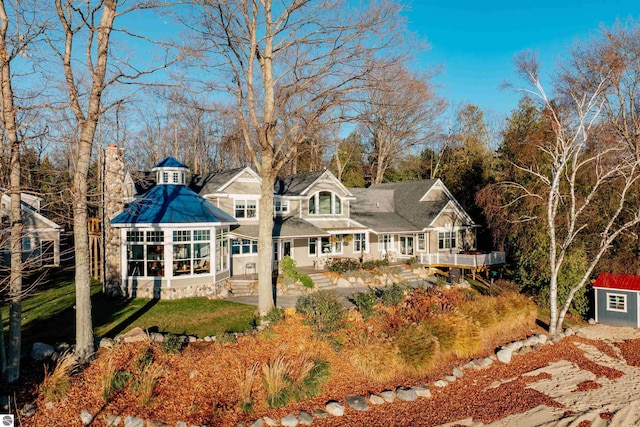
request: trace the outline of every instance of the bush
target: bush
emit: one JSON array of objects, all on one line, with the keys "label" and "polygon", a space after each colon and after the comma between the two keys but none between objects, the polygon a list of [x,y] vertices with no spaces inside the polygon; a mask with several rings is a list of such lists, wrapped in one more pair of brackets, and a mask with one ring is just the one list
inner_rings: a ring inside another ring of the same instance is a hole
[{"label": "bush", "polygon": [[431,332],[428,326],[422,325],[411,324],[399,330],[394,337],[394,341],[399,350],[400,355],[407,366],[413,371],[419,375],[426,374],[433,365],[439,352],[439,344],[437,339]]},{"label": "bush", "polygon": [[362,264],[361,268],[365,270],[372,270],[376,268],[389,266],[389,263],[387,259],[381,259],[379,260],[372,260],[364,261]]},{"label": "bush", "polygon": [[306,274],[299,273],[296,266],[295,261],[289,256],[285,256],[280,263],[280,268],[282,272],[283,280],[286,284],[291,284],[300,281],[304,287],[309,288],[313,288],[314,284],[310,276]]},{"label": "bush", "polygon": [[186,346],[186,342],[178,336],[173,334],[168,334],[163,341],[160,346],[165,354],[180,354],[185,347]]},{"label": "bush", "polygon": [[274,325],[282,321],[285,317],[283,308],[273,306],[262,319],[272,325]]},{"label": "bush", "polygon": [[375,312],[375,307],[378,302],[378,298],[375,289],[370,288],[368,291],[360,292],[354,295],[353,299],[354,303],[359,311],[362,315],[364,319],[370,318]]},{"label": "bush", "polygon": [[383,303],[387,305],[398,305],[404,300],[405,296],[405,292],[407,291],[408,287],[404,285],[398,284],[393,284],[392,286],[384,288],[381,293],[380,297]]},{"label": "bush", "polygon": [[296,310],[307,317],[310,321],[312,327],[317,333],[324,334],[340,329],[343,325],[343,320],[345,315],[345,311],[336,292],[323,290],[309,295],[300,297],[296,305]]},{"label": "bush", "polygon": [[344,259],[331,259],[329,262],[327,267],[329,271],[338,273],[343,274],[349,271],[358,270],[362,267],[359,261],[355,259],[346,258]]}]

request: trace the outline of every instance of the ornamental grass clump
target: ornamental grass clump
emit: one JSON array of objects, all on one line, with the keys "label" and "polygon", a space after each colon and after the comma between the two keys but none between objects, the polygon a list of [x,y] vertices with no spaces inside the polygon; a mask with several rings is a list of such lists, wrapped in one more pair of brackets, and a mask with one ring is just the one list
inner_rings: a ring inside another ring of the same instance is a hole
[{"label": "ornamental grass clump", "polygon": [[237,369],[235,378],[237,385],[237,389],[239,404],[241,412],[248,413],[252,413],[254,401],[253,398],[253,387],[258,375],[259,364],[256,362],[246,369]]},{"label": "ornamental grass clump", "polygon": [[78,369],[77,360],[73,352],[67,352],[60,356],[52,370],[46,369],[45,367],[45,373],[44,378],[40,386],[40,393],[48,399],[53,400],[66,396],[68,390],[71,385],[71,381],[72,377]]},{"label": "ornamental grass clump", "polygon": [[371,336],[347,347],[344,352],[345,358],[349,360],[356,372],[368,379],[375,382],[385,382],[394,378],[402,369],[404,365],[398,349],[391,339],[383,337],[371,337]]},{"label": "ornamental grass clump", "polygon": [[146,407],[152,406],[154,402],[154,391],[155,387],[164,374],[166,370],[160,363],[153,362],[143,367],[137,380],[132,385],[132,392],[136,395],[141,406]]},{"label": "ornamental grass clump", "polygon": [[430,318],[427,323],[431,329],[432,333],[437,337],[441,351],[451,352],[456,356],[462,358],[471,357],[477,354],[482,348],[482,343],[480,335],[480,329],[477,323],[459,311],[453,311],[448,313]]},{"label": "ornamental grass clump", "polygon": [[410,372],[420,375],[427,374],[436,361],[440,351],[440,347],[437,337],[432,334],[428,325],[420,324],[410,324],[405,327],[400,329],[395,335],[393,339],[405,364]]}]

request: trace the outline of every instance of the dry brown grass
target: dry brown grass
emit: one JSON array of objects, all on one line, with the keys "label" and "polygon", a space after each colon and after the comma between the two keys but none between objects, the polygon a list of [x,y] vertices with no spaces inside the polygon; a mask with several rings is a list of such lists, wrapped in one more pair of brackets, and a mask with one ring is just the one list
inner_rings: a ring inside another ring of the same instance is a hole
[{"label": "dry brown grass", "polygon": [[67,352],[60,356],[56,363],[55,367],[51,371],[45,368],[45,374],[44,379],[40,387],[40,391],[48,400],[54,400],[66,396],[68,390],[71,384],[71,378],[78,368],[76,356],[71,352]]},{"label": "dry brown grass", "polygon": [[398,348],[388,339],[373,337],[369,337],[368,339],[364,339],[345,350],[344,354],[359,374],[372,381],[381,383],[391,380],[404,366],[403,361],[399,354]]},{"label": "dry brown grass", "polygon": [[147,365],[140,371],[140,376],[134,385],[135,393],[141,406],[146,407],[152,406],[154,402],[154,389],[157,383],[166,372],[165,368],[159,363],[154,362]]},{"label": "dry brown grass", "polygon": [[246,369],[236,369],[236,376],[238,399],[240,403],[240,410],[247,413],[251,412],[253,405],[253,395],[252,391],[257,375],[259,364],[256,362]]},{"label": "dry brown grass", "polygon": [[263,376],[263,384],[267,393],[267,404],[272,407],[281,406],[281,401],[289,398],[285,398],[287,386],[287,375],[288,367],[284,355],[280,354],[268,362],[263,364],[262,368]]},{"label": "dry brown grass", "polygon": [[455,311],[432,317],[428,322],[439,342],[441,351],[449,351],[461,358],[470,357],[476,355],[482,348],[482,342],[480,338],[480,329],[477,323],[459,311]]}]

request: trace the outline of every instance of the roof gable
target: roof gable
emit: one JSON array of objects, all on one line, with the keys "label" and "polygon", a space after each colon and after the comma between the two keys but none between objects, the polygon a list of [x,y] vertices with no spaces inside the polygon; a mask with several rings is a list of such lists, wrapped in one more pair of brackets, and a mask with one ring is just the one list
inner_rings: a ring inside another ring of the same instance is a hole
[{"label": "roof gable", "polygon": [[640,276],[622,274],[600,273],[592,287],[596,288],[617,289],[635,291],[640,291]]},{"label": "roof gable", "polygon": [[293,175],[276,179],[274,191],[276,195],[287,196],[308,196],[315,185],[321,182],[327,182],[336,187],[348,197],[353,197],[353,195],[329,170],[323,170]]}]

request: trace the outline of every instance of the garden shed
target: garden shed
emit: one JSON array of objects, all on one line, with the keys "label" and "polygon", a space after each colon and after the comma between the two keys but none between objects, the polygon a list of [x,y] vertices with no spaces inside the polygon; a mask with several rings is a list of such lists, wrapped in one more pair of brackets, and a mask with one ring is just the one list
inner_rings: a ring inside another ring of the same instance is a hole
[{"label": "garden shed", "polygon": [[600,323],[617,326],[623,326],[640,327],[640,308],[638,303],[640,291],[640,276],[620,274],[601,273],[596,280],[593,286],[595,295],[595,320]]}]

